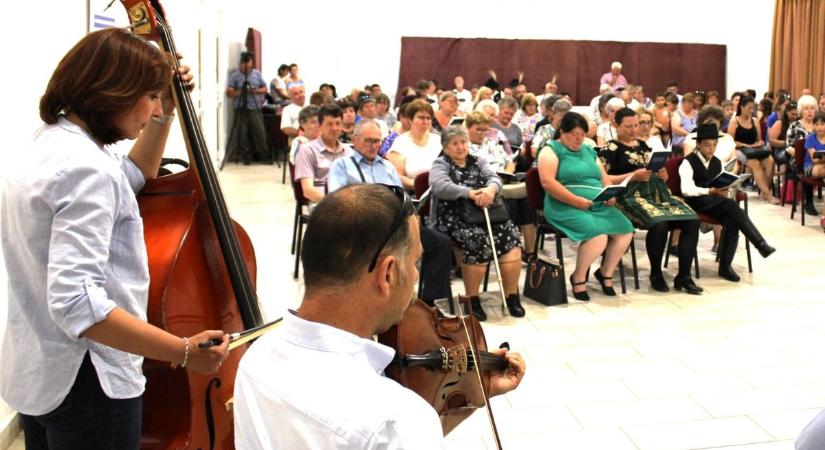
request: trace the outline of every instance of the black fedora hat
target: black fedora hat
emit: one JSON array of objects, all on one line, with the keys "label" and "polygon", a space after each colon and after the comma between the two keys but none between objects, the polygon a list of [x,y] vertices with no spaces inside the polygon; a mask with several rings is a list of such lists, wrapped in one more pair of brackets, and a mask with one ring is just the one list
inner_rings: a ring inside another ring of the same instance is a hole
[{"label": "black fedora hat", "polygon": [[716,124],[712,123],[699,124],[696,128],[696,136],[692,138],[697,141],[697,143],[703,140],[714,139],[718,140],[722,136],[719,132]]}]

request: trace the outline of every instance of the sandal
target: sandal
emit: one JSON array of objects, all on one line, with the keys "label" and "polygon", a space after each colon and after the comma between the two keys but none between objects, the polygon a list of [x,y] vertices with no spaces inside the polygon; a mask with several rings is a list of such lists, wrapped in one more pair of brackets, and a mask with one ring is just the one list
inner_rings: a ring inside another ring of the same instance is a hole
[{"label": "sandal", "polygon": [[575,299],[582,301],[589,301],[590,299],[588,292],[586,291],[577,292],[573,290],[573,287],[587,284],[586,281],[578,282],[574,282],[572,273],[569,279],[571,284],[571,291]]}]

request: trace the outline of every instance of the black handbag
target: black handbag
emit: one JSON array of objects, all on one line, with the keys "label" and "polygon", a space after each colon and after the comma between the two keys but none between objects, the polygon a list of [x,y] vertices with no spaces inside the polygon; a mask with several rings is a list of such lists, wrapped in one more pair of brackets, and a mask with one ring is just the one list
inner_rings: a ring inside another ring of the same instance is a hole
[{"label": "black handbag", "polygon": [[523,292],[523,296],[548,306],[558,305],[567,303],[567,296],[566,283],[562,268],[558,265],[536,258],[530,258],[527,266],[527,270]]},{"label": "black handbag", "polygon": [[[486,224],[483,210],[476,205],[474,201],[468,198],[461,198],[459,201],[459,209],[462,221],[468,224]],[[499,193],[494,198],[493,202],[488,206],[488,212],[491,224],[504,222],[509,219],[509,214],[505,202]]]}]

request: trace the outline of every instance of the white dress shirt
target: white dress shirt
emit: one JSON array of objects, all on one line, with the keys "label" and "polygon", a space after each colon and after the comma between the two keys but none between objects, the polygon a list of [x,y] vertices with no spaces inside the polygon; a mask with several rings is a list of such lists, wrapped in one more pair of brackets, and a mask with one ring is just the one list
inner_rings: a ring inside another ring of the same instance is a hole
[{"label": "white dress shirt", "polygon": [[261,337],[243,356],[236,377],[234,395],[235,446],[239,450],[327,450],[417,449],[430,450],[443,448],[443,437],[439,419],[433,408],[418,395],[383,376],[383,371],[395,355],[393,349],[333,327],[301,319],[292,312],[287,312],[281,327]]},{"label": "white dress shirt", "polygon": [[[679,166],[679,173],[681,180],[681,188],[683,196],[688,197],[696,197],[704,195],[709,195],[709,188],[697,187],[693,178],[694,171],[689,161],[685,158]],[[701,153],[695,152],[706,169],[708,167],[711,161],[705,159]]]},{"label": "white dress shirt", "polygon": [[144,184],[143,174],[130,159],[113,154],[93,141],[82,128],[61,117],[56,125],[44,125],[35,135],[32,145],[19,155],[22,160],[8,178],[3,194],[2,211],[2,245],[8,276],[8,318],[2,346],[2,361],[0,365],[0,395],[12,407],[24,414],[41,415],[51,411],[63,401],[72,386],[85,354],[89,352],[103,391],[112,399],[134,398],[142,394],[145,381],[141,369],[143,358],[79,337],[83,332],[106,317],[117,305],[139,319],[146,320],[149,274],[142,222],[135,194]]}]

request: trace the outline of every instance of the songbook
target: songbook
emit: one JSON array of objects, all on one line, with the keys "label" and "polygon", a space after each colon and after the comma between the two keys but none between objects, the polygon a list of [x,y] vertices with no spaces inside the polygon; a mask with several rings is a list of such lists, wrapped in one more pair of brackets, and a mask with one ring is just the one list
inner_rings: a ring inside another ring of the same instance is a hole
[{"label": "songbook", "polygon": [[813,154],[814,158],[824,158],[825,156],[825,149],[815,149],[814,153]]},{"label": "songbook", "polygon": [[650,158],[647,165],[647,169],[653,172],[657,172],[664,166],[667,159],[671,154],[671,152],[668,148],[663,150],[655,151],[650,154]]},{"label": "songbook", "polygon": [[717,189],[734,188],[740,186],[743,182],[751,177],[751,174],[736,175],[727,171],[723,171],[709,182],[708,187],[719,188]]},{"label": "songbook", "polygon": [[457,116],[453,116],[455,117],[452,117],[448,125],[448,126],[463,125],[465,120],[465,118]]},{"label": "songbook", "polygon": [[526,175],[527,174],[523,172],[511,173],[500,171],[496,171],[496,173],[502,181],[502,184],[518,183],[524,181]]},{"label": "songbook", "polygon": [[606,186],[591,200],[593,203],[606,201],[624,192],[627,188],[628,183],[632,177],[632,174],[626,177],[621,183],[614,185]]},{"label": "songbook", "polygon": [[733,171],[735,167],[737,162],[737,158],[733,158],[725,164],[723,170],[729,172]]}]

